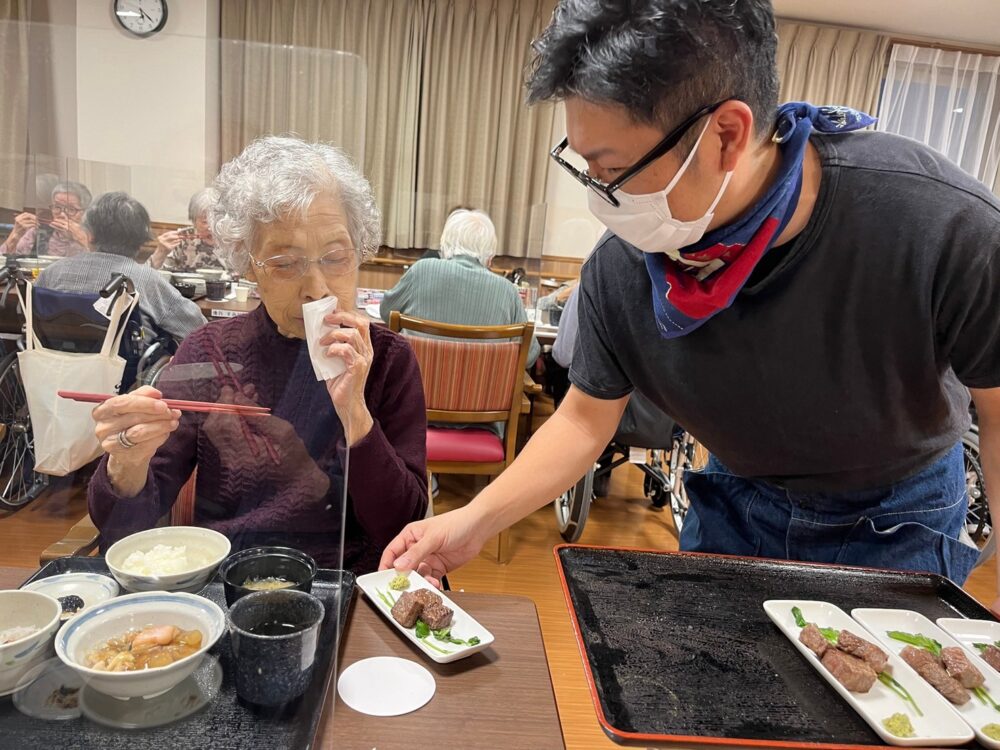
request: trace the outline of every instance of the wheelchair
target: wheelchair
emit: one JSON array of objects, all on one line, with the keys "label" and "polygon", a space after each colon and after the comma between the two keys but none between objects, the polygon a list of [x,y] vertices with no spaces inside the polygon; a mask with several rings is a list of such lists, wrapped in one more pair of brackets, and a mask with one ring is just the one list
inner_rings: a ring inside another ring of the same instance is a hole
[{"label": "wheelchair", "polygon": [[636,390],[632,395],[615,436],[593,467],[576,485],[554,500],[554,509],[560,533],[566,542],[573,543],[580,538],[587,520],[591,503],[596,497],[606,495],[611,472],[617,467],[629,462],[634,448],[645,451],[645,462],[634,464],[644,473],[643,486],[644,494],[655,508],[669,507],[678,538],[689,506],[683,483],[684,471],[702,468],[707,460],[707,453],[694,438]]},{"label": "wheelchair", "polygon": [[[18,365],[17,352],[25,348],[23,335],[14,350],[0,360],[0,510],[15,510],[37,498],[47,487],[49,477],[34,471],[34,446],[26,395]],[[34,290],[35,333],[45,348],[84,353],[99,352],[109,322],[93,308],[99,298],[114,298],[123,293],[134,294],[134,284],[126,277],[117,273],[99,293],[94,295],[59,292],[38,288]],[[125,392],[136,384],[152,384],[177,348],[173,338],[161,330],[137,309],[124,324],[126,328],[119,354],[127,361],[119,392]],[[8,292],[13,283],[23,284],[24,279],[15,270],[5,268],[0,271],[0,283],[8,282]]]}]

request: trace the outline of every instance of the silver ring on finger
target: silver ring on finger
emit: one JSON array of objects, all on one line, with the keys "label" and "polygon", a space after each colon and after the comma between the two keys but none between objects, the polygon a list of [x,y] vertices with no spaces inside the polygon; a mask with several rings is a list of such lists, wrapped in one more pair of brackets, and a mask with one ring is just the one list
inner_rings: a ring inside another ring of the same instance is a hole
[{"label": "silver ring on finger", "polygon": [[135,447],[136,444],[127,437],[127,432],[128,428],[120,431],[117,436],[117,440],[120,446],[125,449],[129,449]]}]

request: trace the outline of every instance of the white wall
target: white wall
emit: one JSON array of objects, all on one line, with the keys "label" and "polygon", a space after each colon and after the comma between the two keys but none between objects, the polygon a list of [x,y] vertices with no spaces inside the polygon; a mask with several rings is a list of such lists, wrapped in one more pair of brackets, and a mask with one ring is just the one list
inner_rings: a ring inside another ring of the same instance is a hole
[{"label": "white wall", "polygon": [[[203,186],[214,171],[217,148],[217,126],[207,127],[206,123],[217,123],[217,108],[209,119],[209,99],[217,98],[217,88],[208,89],[207,63],[217,58],[218,6],[214,0],[186,0],[170,3],[166,29],[147,39],[136,38],[120,29],[112,14],[112,4],[107,0],[77,0],[76,26],[77,152],[79,159],[118,167],[82,166],[80,177],[96,192],[124,188],[146,205],[153,220],[185,221],[188,197]],[[120,184],[127,172],[129,185]],[[218,81],[213,71],[211,83]]]},{"label": "white wall", "polygon": [[[562,169],[553,163],[549,170],[546,188],[546,205],[545,228],[542,246],[543,255],[584,258],[588,255],[605,230],[604,226],[591,215],[587,207],[587,189],[573,179]],[[554,145],[564,137],[566,131],[564,106],[560,103],[556,108],[550,142]]]},{"label": "white wall", "polygon": [[110,190],[125,190],[145,204],[153,220],[187,222],[187,200],[213,178],[218,165],[218,66],[219,0],[185,0],[170,3],[166,29],[148,39],[137,39],[118,27],[110,0],[34,0],[30,58],[32,96],[29,101],[29,146],[32,158],[28,184],[36,173],[84,181],[95,195]]}]

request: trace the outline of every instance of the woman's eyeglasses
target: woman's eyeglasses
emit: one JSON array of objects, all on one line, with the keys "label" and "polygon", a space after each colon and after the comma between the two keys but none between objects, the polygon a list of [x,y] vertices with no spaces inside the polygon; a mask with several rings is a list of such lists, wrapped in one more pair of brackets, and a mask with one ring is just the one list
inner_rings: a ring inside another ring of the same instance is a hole
[{"label": "woman's eyeglasses", "polygon": [[607,183],[589,175],[586,170],[578,169],[560,155],[568,148],[568,138],[564,138],[550,153],[552,158],[575,179],[596,193],[604,200],[617,208],[621,204],[614,194],[624,184],[652,163],[667,153],[679,143],[691,127],[703,117],[714,112],[724,103],[731,99],[725,99],[697,111],[669,133],[664,138],[642,157],[615,179]]},{"label": "woman's eyeglasses", "polygon": [[272,278],[282,281],[290,281],[300,278],[308,271],[310,264],[316,263],[323,274],[329,277],[337,277],[351,273],[359,267],[360,263],[354,248],[330,251],[317,259],[311,259],[297,255],[282,255],[272,256],[263,260],[259,260],[250,255],[250,259],[253,265]]},{"label": "woman's eyeglasses", "polygon": [[82,208],[75,207],[62,204],[52,204],[50,208],[53,215],[57,214],[61,214],[71,218],[75,218],[81,215],[84,212]]}]

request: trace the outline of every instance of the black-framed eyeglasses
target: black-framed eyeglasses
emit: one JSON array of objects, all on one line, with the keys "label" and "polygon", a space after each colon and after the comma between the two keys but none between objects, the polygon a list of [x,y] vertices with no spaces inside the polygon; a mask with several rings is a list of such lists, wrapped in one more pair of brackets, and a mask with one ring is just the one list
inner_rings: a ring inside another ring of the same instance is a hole
[{"label": "black-framed eyeglasses", "polygon": [[725,99],[700,109],[681,123],[641,158],[610,183],[606,183],[578,169],[560,156],[568,146],[568,137],[563,139],[550,153],[551,157],[576,180],[596,193],[609,204],[618,207],[620,203],[614,194],[625,183],[672,149],[681,141],[690,128],[702,118],[714,112],[729,99]]},{"label": "black-framed eyeglasses", "polygon": [[277,280],[284,281],[291,281],[302,277],[307,271],[311,264],[316,263],[324,275],[331,277],[341,276],[351,273],[360,266],[360,261],[353,247],[328,252],[316,260],[297,255],[278,255],[259,260],[250,255],[250,259],[253,265]]}]

